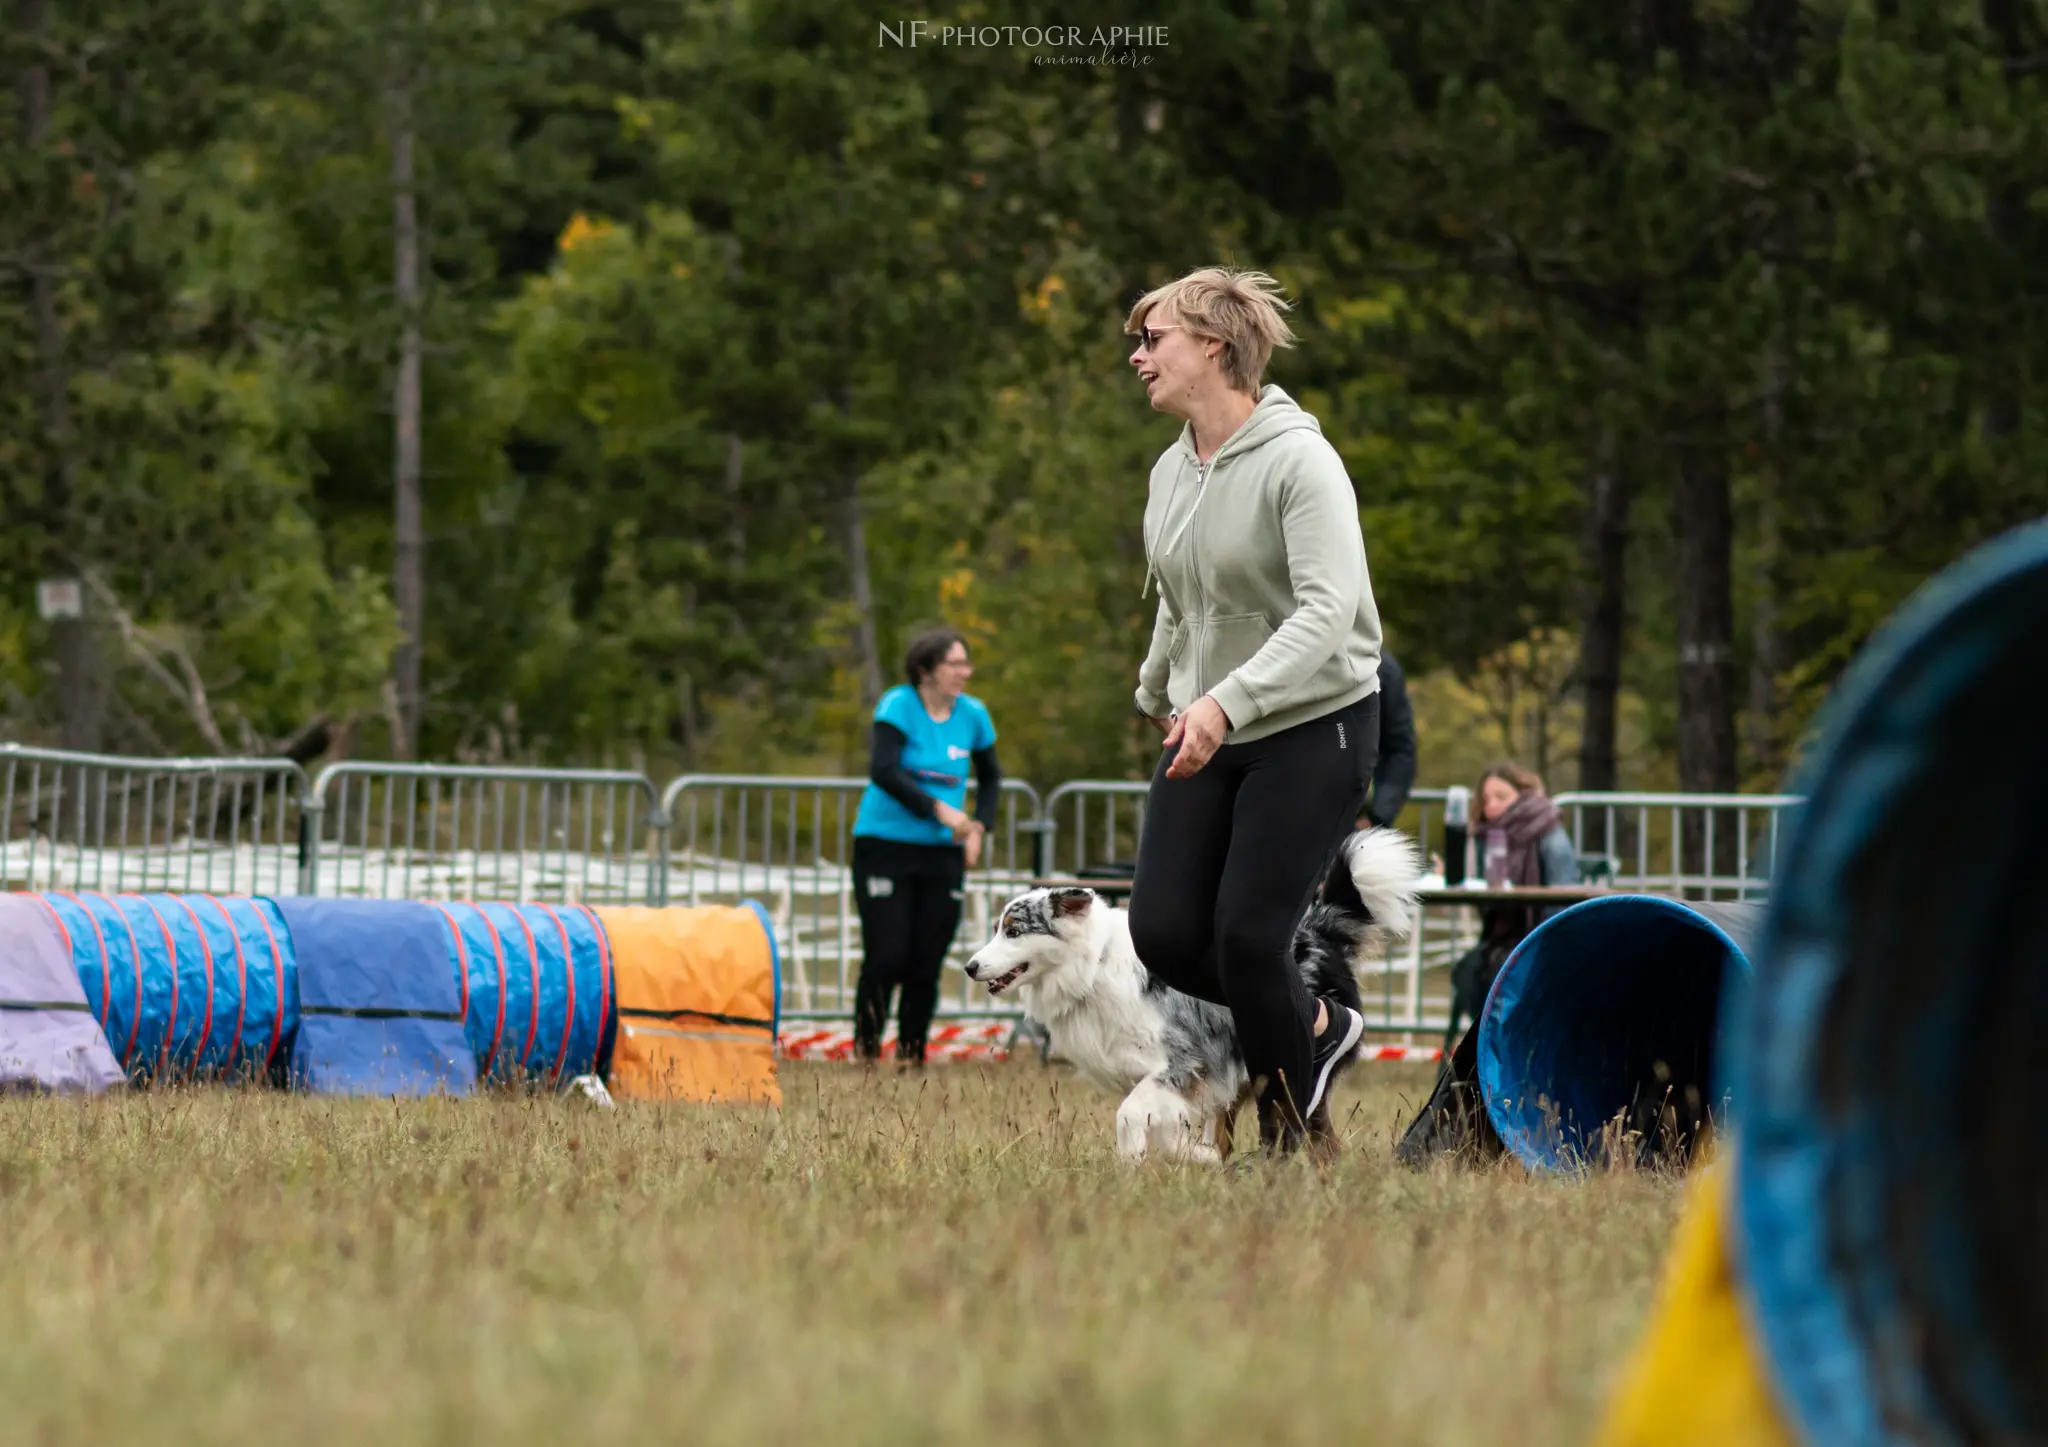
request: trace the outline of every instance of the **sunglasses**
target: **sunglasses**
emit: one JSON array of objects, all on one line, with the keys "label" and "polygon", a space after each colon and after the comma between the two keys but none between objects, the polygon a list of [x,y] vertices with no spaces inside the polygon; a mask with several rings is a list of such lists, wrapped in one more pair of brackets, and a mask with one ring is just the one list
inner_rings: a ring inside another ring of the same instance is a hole
[{"label": "sunglasses", "polygon": [[1182,329],[1176,326],[1145,327],[1140,330],[1139,350],[1148,351],[1155,350],[1166,332]]}]

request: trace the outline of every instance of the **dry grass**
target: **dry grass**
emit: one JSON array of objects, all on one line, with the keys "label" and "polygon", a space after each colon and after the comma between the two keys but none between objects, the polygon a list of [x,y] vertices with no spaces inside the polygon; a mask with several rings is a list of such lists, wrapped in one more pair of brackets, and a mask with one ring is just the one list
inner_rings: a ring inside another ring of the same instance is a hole
[{"label": "dry grass", "polygon": [[1108,1153],[1112,1104],[1060,1070],[1023,1063],[866,1078],[842,1066],[786,1067],[783,1116],[627,1105],[609,1113],[567,1100],[368,1102],[194,1090],[102,1102],[0,1100],[0,1440],[344,1443],[509,1440],[892,1443],[1583,1443],[1644,1310],[1676,1203],[1670,1181],[1622,1173],[1566,1185],[1512,1172],[1412,1175],[1390,1162],[1390,1136],[1428,1072],[1365,1066],[1338,1104],[1350,1150],[1325,1178],[1293,1164],[1246,1174],[1118,1168]]}]

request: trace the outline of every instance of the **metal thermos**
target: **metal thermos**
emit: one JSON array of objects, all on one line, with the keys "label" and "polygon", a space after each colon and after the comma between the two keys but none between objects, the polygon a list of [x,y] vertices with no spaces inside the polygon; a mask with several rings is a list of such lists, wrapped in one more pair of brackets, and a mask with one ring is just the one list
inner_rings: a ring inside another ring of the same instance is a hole
[{"label": "metal thermos", "polygon": [[1467,875],[1466,856],[1469,833],[1470,790],[1463,786],[1453,786],[1446,789],[1444,808],[1444,844],[1443,857],[1445,882],[1447,886],[1463,885]]}]

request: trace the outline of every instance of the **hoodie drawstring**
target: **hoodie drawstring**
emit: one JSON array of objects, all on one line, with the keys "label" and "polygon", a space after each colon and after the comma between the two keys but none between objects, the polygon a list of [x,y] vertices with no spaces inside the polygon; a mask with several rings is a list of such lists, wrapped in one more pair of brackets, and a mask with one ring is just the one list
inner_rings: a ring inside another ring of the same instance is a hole
[{"label": "hoodie drawstring", "polygon": [[[1213,456],[1208,463],[1196,462],[1198,492],[1193,506],[1180,526],[1160,551],[1159,556],[1169,556],[1194,520],[1206,495],[1206,476],[1216,460]],[[1157,565],[1149,560],[1145,584],[1141,591],[1141,601],[1148,595],[1151,584],[1157,575]],[[1183,470],[1177,471],[1175,489],[1169,500],[1168,511],[1178,496],[1180,479]]]},{"label": "hoodie drawstring", "polygon": [[[1187,517],[1158,556],[1168,557],[1196,518],[1206,489],[1206,477],[1224,457],[1255,449],[1286,431],[1309,430],[1321,436],[1321,427],[1314,418],[1303,412],[1281,388],[1269,382],[1260,391],[1253,413],[1205,464],[1196,460],[1198,495]],[[1159,576],[1157,565],[1148,554],[1148,569],[1140,600],[1148,596],[1152,584]],[[1184,455],[1193,455],[1191,422],[1181,436],[1180,447]],[[1173,494],[1169,497],[1168,513],[1178,496],[1181,476],[1177,471]]]}]

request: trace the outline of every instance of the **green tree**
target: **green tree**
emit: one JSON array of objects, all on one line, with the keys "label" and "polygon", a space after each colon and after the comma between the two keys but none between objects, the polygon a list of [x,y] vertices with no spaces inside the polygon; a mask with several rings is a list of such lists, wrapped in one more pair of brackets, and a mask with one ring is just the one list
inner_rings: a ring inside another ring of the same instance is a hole
[{"label": "green tree", "polygon": [[[87,619],[54,631],[55,685],[19,666],[9,712],[31,738],[48,728],[72,746],[265,750],[285,744],[316,747],[323,708],[348,695],[378,658],[384,616],[376,593],[345,569],[329,570],[310,520],[305,429],[326,401],[291,351],[253,325],[237,271],[268,234],[238,207],[214,211],[228,139],[242,121],[261,42],[215,14],[136,2],[83,14],[25,6],[8,38],[24,103],[10,157],[5,252],[13,261],[25,346],[3,359],[28,385],[5,389],[12,400],[0,485],[8,519],[5,611],[25,608],[34,578],[61,571],[89,582]],[[23,619],[8,631],[44,657],[40,625]]]}]

